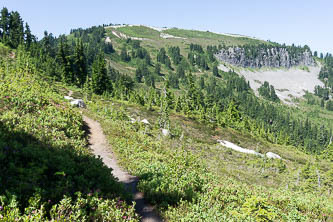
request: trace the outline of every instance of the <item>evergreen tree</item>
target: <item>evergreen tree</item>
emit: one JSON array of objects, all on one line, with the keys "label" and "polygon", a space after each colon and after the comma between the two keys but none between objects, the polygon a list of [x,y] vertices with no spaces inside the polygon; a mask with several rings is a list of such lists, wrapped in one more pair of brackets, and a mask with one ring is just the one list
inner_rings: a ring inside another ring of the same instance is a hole
[{"label": "evergreen tree", "polygon": [[200,89],[204,89],[205,87],[205,80],[204,76],[200,76],[199,81],[199,85]]},{"label": "evergreen tree", "polygon": [[166,52],[164,48],[161,48],[158,53],[157,56],[157,62],[164,64],[166,64],[166,59],[167,55],[166,57]]},{"label": "evergreen tree", "polygon": [[171,65],[171,61],[170,61],[169,57],[166,57],[165,59],[165,63],[166,67],[170,69],[171,70],[173,70]]},{"label": "evergreen tree", "polygon": [[68,44],[67,43],[67,39],[64,35],[59,37],[60,38],[60,42],[58,47],[57,58],[58,61],[63,68],[62,75],[62,81],[66,82],[68,84],[74,83],[74,79],[72,67],[73,66],[71,57]]},{"label": "evergreen tree", "polygon": [[179,89],[179,80],[176,74],[175,74],[171,72],[170,72],[168,76],[168,80],[171,87],[177,89]]},{"label": "evergreen tree", "polygon": [[159,126],[164,129],[170,129],[170,123],[169,114],[170,110],[173,100],[169,88],[169,84],[167,80],[165,83],[165,85],[162,91],[161,101],[160,112],[159,122]]},{"label": "evergreen tree", "polygon": [[218,69],[216,65],[214,65],[213,68],[213,75],[217,77],[219,77],[219,74]]},{"label": "evergreen tree", "polygon": [[30,28],[28,24],[29,23],[25,23],[25,30],[24,34],[25,36],[25,40],[26,48],[29,49],[31,45],[33,40],[33,36],[32,36]]},{"label": "evergreen tree", "polygon": [[15,11],[16,12],[11,12],[9,18],[9,41],[10,45],[14,48],[16,48],[21,44],[24,42],[24,33],[23,22],[21,18],[19,13]]},{"label": "evergreen tree", "polygon": [[326,105],[326,109],[330,111],[333,111],[333,101],[331,100],[327,102]]},{"label": "evergreen tree", "polygon": [[270,88],[270,97],[272,101],[277,102],[279,101],[279,99],[275,92],[275,90],[273,85],[271,85]]},{"label": "evergreen tree", "polygon": [[156,73],[154,74],[160,75],[161,73],[160,74],[161,70],[161,66],[160,63],[156,63],[154,72]]},{"label": "evergreen tree", "polygon": [[145,83],[147,86],[155,88],[155,79],[154,75],[152,75],[148,70],[148,74],[147,72],[144,77]]},{"label": "evergreen tree", "polygon": [[130,60],[130,58],[127,52],[126,47],[125,45],[124,45],[121,50],[121,55],[120,53],[121,60],[125,62],[129,62]]},{"label": "evergreen tree", "polygon": [[0,30],[2,30],[1,34],[0,32],[0,37],[1,41],[5,43],[6,44],[8,40],[9,32],[9,19],[10,13],[9,13],[7,8],[5,6],[1,11],[0,26]]},{"label": "evergreen tree", "polygon": [[141,69],[139,68],[137,68],[135,74],[135,76],[136,82],[141,83],[142,82],[143,74]]},{"label": "evergreen tree", "polygon": [[182,64],[181,64],[177,66],[176,74],[178,79],[185,79],[185,70]]},{"label": "evergreen tree", "polygon": [[110,80],[107,74],[107,72],[104,54],[103,53],[99,53],[96,58],[92,65],[92,79],[91,77],[92,84],[91,84],[93,92],[94,92],[97,94],[102,94],[109,89],[110,85]]},{"label": "evergreen tree", "polygon": [[147,65],[151,65],[151,58],[148,52],[146,52],[144,59],[145,57],[145,61]]},{"label": "evergreen tree", "polygon": [[76,83],[78,86],[82,87],[86,79],[87,74],[87,70],[86,57],[84,51],[85,51],[84,48],[83,44],[82,39],[78,39],[76,42],[74,53],[74,75]]}]

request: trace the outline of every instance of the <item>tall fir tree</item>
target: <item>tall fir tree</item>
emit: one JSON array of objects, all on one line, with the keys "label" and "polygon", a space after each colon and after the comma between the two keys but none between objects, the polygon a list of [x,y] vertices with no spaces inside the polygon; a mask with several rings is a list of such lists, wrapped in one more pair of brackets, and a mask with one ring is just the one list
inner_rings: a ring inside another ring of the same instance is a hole
[{"label": "tall fir tree", "polygon": [[170,129],[170,124],[169,113],[171,108],[172,108],[171,106],[173,99],[169,88],[169,84],[167,80],[162,91],[161,101],[160,112],[159,122],[159,126],[164,129]]},{"label": "tall fir tree", "polygon": [[2,32],[0,34],[1,41],[5,43],[6,44],[8,40],[9,30],[9,19],[10,13],[9,13],[7,8],[5,6],[1,11],[0,26],[0,30],[2,30]]},{"label": "tall fir tree", "polygon": [[217,77],[219,76],[219,74],[218,69],[216,65],[214,65],[213,68],[213,75]]},{"label": "tall fir tree", "polygon": [[84,46],[82,40],[83,39],[78,39],[76,42],[74,53],[74,74],[75,80],[77,85],[81,87],[84,83],[86,79],[87,74],[87,70],[86,57],[84,51]]},{"label": "tall fir tree", "polygon": [[130,57],[127,52],[126,47],[125,45],[124,45],[121,50],[121,55],[120,53],[121,60],[125,62],[129,62],[130,61]]},{"label": "tall fir tree", "polygon": [[93,92],[94,92],[97,94],[102,94],[106,91],[109,90],[111,85],[110,80],[107,74],[107,72],[105,58],[104,54],[101,52],[100,52],[95,60],[92,65],[92,76],[91,80],[92,82],[91,84]]},{"label": "tall fir tree", "polygon": [[33,36],[31,33],[30,27],[29,27],[28,23],[25,23],[25,29],[24,34],[25,38],[24,41],[25,39],[26,48],[29,49],[30,49],[30,47],[32,43],[34,37]]},{"label": "tall fir tree", "polygon": [[62,81],[66,82],[68,84],[74,83],[74,79],[72,67],[73,66],[68,44],[67,43],[67,38],[64,36],[60,36],[60,42],[58,47],[57,58],[58,61],[62,67]]},{"label": "tall fir tree", "polygon": [[23,22],[21,18],[19,13],[15,11],[16,12],[11,12],[9,18],[9,43],[13,48],[17,48],[18,46],[24,42],[24,31]]}]

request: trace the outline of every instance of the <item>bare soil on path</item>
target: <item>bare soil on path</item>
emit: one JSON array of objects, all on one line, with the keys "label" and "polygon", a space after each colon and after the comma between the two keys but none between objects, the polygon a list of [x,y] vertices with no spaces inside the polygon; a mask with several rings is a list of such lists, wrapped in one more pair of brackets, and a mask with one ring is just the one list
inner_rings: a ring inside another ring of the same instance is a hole
[{"label": "bare soil on path", "polygon": [[115,157],[111,149],[103,132],[101,125],[96,121],[86,116],[83,116],[83,119],[87,125],[89,133],[89,141],[90,147],[96,156],[100,156],[103,161],[105,165],[113,169],[112,174],[117,178],[124,184],[126,189],[133,194],[133,198],[136,203],[135,209],[138,214],[142,217],[141,221],[146,222],[155,222],[163,221],[154,211],[153,207],[145,203],[143,193],[137,191],[136,186],[138,182],[138,178],[129,174],[119,166]]}]

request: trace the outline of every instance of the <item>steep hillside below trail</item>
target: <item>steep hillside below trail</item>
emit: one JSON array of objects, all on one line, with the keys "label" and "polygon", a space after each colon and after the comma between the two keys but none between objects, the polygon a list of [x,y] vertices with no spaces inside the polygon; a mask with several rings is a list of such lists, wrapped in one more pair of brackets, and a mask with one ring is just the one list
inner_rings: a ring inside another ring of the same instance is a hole
[{"label": "steep hillside below trail", "polygon": [[[138,214],[142,217],[141,222],[161,222],[163,221],[154,211],[153,207],[145,203],[144,194],[138,191],[136,187],[139,180],[137,177],[131,175],[120,167],[111,148],[108,144],[105,134],[103,132],[101,125],[96,121],[84,115],[83,114],[83,119],[86,124],[88,128],[89,142],[89,146],[96,157],[100,157],[106,166],[113,169],[112,173],[120,182],[124,184],[127,191],[132,193],[133,199],[136,203],[135,209]],[[72,96],[73,92],[71,90],[68,96]]]}]

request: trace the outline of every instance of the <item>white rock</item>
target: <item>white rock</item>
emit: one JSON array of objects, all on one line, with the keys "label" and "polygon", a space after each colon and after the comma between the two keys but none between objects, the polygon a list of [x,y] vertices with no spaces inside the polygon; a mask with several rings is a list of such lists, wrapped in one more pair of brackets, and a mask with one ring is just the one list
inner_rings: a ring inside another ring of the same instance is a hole
[{"label": "white rock", "polygon": [[69,96],[64,96],[64,99],[69,100],[73,100],[75,99]]},{"label": "white rock", "polygon": [[145,124],[150,124],[148,120],[146,119],[141,120],[141,122]]},{"label": "white rock", "polygon": [[76,99],[70,102],[72,106],[75,106],[81,108],[85,108],[86,106],[83,100],[81,99]]},{"label": "white rock", "polygon": [[163,136],[169,136],[170,135],[170,131],[167,129],[162,129],[162,132]]},{"label": "white rock", "polygon": [[271,152],[267,152],[266,154],[267,158],[274,159],[281,159],[281,157],[280,156],[276,154]]},{"label": "white rock", "polygon": [[244,153],[257,155],[263,157],[264,155],[257,152],[253,150],[247,149],[240,147],[235,144],[232,143],[228,141],[218,140],[219,143],[224,146],[232,149],[236,151]]},{"label": "white rock", "polygon": [[130,117],[130,121],[131,123],[135,123],[136,121],[134,118]]},{"label": "white rock", "polygon": [[111,37],[106,37],[105,42],[107,43],[111,43],[112,42],[110,38]]}]

